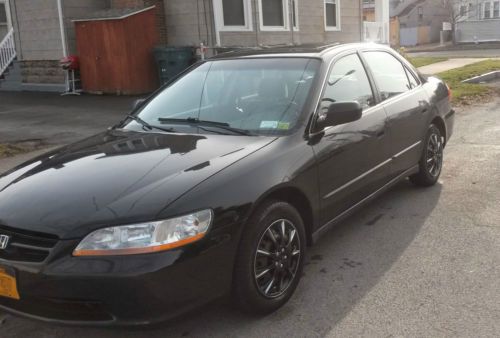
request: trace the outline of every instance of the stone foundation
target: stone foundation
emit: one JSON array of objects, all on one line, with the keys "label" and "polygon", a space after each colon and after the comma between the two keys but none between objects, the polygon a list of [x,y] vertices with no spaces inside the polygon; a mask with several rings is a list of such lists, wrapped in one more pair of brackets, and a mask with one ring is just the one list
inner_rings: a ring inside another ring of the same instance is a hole
[{"label": "stone foundation", "polygon": [[32,60],[26,61],[20,61],[22,80],[23,83],[50,84],[65,84],[65,72],[60,68],[58,60]]}]

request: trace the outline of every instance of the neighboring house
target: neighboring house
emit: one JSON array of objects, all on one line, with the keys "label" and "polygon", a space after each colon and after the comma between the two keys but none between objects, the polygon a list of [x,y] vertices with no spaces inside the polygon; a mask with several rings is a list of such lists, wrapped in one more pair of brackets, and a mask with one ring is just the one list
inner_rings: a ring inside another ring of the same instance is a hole
[{"label": "neighboring house", "polygon": [[[390,10],[390,14],[391,18],[397,18],[399,23],[400,46],[410,46],[438,42],[440,41],[440,33],[442,30],[443,22],[449,22],[449,13],[444,4],[443,0],[404,0],[406,1],[392,2],[393,5]],[[398,30],[397,25],[391,25],[391,28]],[[395,33],[391,31],[391,36]]]},{"label": "neighboring house", "polygon": [[[88,18],[93,13],[109,9],[128,8],[135,8],[139,9],[154,6],[157,13],[157,25],[162,44],[176,47],[187,46],[198,47],[202,44],[208,47],[209,55],[221,50],[242,47],[281,45],[324,44],[361,41],[365,39],[367,30],[363,22],[362,0],[45,0],[41,1],[25,0],[0,0],[10,5],[11,23],[7,25],[13,27],[17,60],[3,84],[0,82],[0,89],[5,87],[5,83],[18,68],[20,81],[19,88],[26,90],[53,90],[62,91],[65,87],[65,74],[59,67],[59,61],[63,56],[77,53],[75,37],[74,20],[84,17]],[[389,0],[375,0],[374,15],[378,22],[374,22],[371,27],[380,28],[383,32],[376,41],[388,43]]]},{"label": "neighboring house", "polygon": [[372,22],[376,21],[375,18],[375,0],[363,0],[363,21]]},{"label": "neighboring house", "polygon": [[457,43],[487,42],[500,41],[500,1],[495,1],[473,0],[466,1],[456,0],[455,12],[457,16],[455,31],[455,38]]},{"label": "neighboring house", "polygon": [[362,29],[360,0],[215,0],[211,1],[185,0],[170,0],[165,2],[168,43],[173,46],[199,45],[200,41],[209,46],[232,47],[245,47],[262,45],[301,44],[317,43],[322,44],[357,41],[362,40]]}]

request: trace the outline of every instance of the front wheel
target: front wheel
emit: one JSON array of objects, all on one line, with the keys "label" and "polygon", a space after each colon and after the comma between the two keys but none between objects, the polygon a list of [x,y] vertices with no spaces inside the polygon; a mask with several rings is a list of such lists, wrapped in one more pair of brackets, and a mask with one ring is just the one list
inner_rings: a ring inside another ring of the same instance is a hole
[{"label": "front wheel", "polygon": [[441,173],[443,162],[443,157],[444,143],[443,136],[436,125],[432,124],[429,128],[424,142],[424,146],[419,163],[419,173],[410,176],[410,181],[416,185],[421,186],[431,186],[436,183]]},{"label": "front wheel", "polygon": [[269,201],[260,207],[250,219],[244,232],[235,264],[233,290],[234,301],[239,308],[246,312],[256,314],[266,314],[276,310],[285,304],[295,291],[301,276],[305,254],[306,244],[305,228],[300,215],[295,208],[286,202],[278,201]]}]

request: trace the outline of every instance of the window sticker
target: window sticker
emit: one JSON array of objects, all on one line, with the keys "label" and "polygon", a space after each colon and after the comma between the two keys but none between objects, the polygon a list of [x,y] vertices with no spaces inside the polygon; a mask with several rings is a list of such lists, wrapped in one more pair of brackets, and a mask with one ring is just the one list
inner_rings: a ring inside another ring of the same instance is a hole
[{"label": "window sticker", "polygon": [[261,121],[260,128],[263,129],[274,129],[278,128],[278,121]]},{"label": "window sticker", "polygon": [[277,129],[282,130],[286,130],[290,129],[290,123],[288,122],[279,122],[277,128]]}]

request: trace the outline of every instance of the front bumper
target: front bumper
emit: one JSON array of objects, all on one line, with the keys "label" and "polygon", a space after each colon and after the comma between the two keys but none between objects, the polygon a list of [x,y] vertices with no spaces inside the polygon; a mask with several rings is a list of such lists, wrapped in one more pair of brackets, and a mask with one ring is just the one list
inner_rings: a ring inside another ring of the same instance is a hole
[{"label": "front bumper", "polygon": [[225,294],[230,290],[235,252],[237,244],[235,233],[238,227],[232,226],[232,231],[212,235],[208,238],[184,247],[164,252],[151,254],[124,256],[92,257],[72,257],[71,253],[78,241],[60,241],[51,256],[43,264],[17,263],[0,260],[0,266],[15,268],[18,288],[21,300],[0,297],[0,309],[13,314],[54,323],[97,326],[124,325],[145,325],[168,320]]}]

